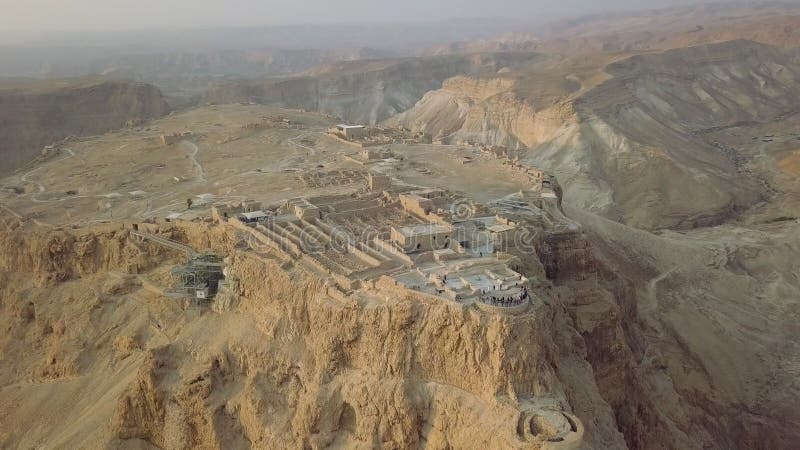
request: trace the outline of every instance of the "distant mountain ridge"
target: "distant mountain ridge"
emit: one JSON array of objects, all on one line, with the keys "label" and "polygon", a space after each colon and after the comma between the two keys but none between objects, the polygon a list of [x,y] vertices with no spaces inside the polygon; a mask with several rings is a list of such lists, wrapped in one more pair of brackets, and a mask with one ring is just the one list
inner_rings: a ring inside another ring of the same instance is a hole
[{"label": "distant mountain ridge", "polygon": [[105,80],[71,80],[55,82],[26,81],[19,80],[12,82],[0,83],[0,174],[6,174],[25,164],[38,155],[44,146],[71,136],[92,135],[123,127],[130,121],[144,120],[165,115],[170,109],[158,88],[148,84]]}]

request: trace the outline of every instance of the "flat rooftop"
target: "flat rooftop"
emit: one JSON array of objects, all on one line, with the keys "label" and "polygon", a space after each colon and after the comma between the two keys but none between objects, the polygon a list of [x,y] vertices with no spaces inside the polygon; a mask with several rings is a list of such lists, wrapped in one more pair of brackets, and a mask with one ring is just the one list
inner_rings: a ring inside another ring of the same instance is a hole
[{"label": "flat rooftop", "polygon": [[452,227],[446,225],[435,223],[431,223],[429,224],[422,224],[397,228],[397,231],[404,236],[409,237],[421,235],[426,235],[444,233],[452,232]]},{"label": "flat rooftop", "polygon": [[240,213],[240,217],[243,217],[249,220],[268,217],[271,215],[261,210],[257,210],[259,211],[256,211]]},{"label": "flat rooftop", "polygon": [[394,274],[393,278],[408,288],[434,295],[442,295],[442,288],[454,295],[458,294],[465,298],[485,293],[497,296],[512,296],[520,294],[529,280],[521,274],[511,269],[506,262],[493,256],[474,258],[455,261],[422,263],[423,265],[399,274]]},{"label": "flat rooftop", "polygon": [[508,225],[500,223],[499,223],[487,227],[486,229],[489,231],[496,233],[506,232],[507,231],[513,230],[516,228],[513,226]]},{"label": "flat rooftop", "polygon": [[431,199],[429,199],[421,196],[416,193],[403,193],[399,196],[402,197],[412,199],[419,201],[427,201]]},{"label": "flat rooftop", "polygon": [[343,124],[339,124],[335,127],[342,129],[360,129],[365,127],[362,125],[351,125]]}]

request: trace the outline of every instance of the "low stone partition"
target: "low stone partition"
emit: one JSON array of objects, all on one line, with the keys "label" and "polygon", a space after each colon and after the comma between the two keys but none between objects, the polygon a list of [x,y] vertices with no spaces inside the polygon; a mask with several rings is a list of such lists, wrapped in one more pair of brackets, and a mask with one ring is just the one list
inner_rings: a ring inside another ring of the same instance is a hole
[{"label": "low stone partition", "polygon": [[497,312],[503,312],[513,314],[517,314],[526,312],[530,308],[531,304],[529,301],[526,301],[520,305],[508,307],[495,306],[485,303],[481,301],[477,301],[473,303],[480,309],[486,312],[496,313]]},{"label": "low stone partition", "polygon": [[359,250],[373,258],[381,263],[388,262],[386,261],[391,261],[391,258],[383,254],[377,250],[371,247],[367,244],[362,242],[357,242],[356,246]]},{"label": "low stone partition", "polygon": [[331,220],[336,220],[340,221],[345,220],[350,220],[355,217],[369,217],[375,215],[377,215],[386,210],[386,208],[378,205],[379,206],[371,206],[361,209],[348,210],[339,212],[330,213],[327,217]]},{"label": "low stone partition", "polygon": [[262,225],[257,225],[257,228],[251,227],[234,218],[231,218],[226,221],[220,219],[220,223],[231,227],[239,231],[245,232],[263,244],[271,247],[291,257],[299,257],[302,253],[299,247],[273,232]]},{"label": "low stone partition", "polygon": [[373,147],[387,145],[387,143],[381,142],[357,142],[345,139],[335,134],[331,133],[326,133],[326,136],[331,137],[329,138],[335,139],[345,144],[353,146],[358,148]]},{"label": "low stone partition", "polygon": [[303,252],[299,246],[290,240],[271,230],[261,225],[260,224],[254,232],[259,232],[264,236],[276,243],[284,250],[296,257],[301,256]]},{"label": "low stone partition", "polygon": [[356,290],[360,288],[360,281],[351,279],[346,275],[337,272],[326,266],[318,259],[310,255],[303,255],[300,259],[305,263],[311,266],[318,271],[330,276],[341,288],[348,290]]},{"label": "low stone partition", "polygon": [[372,282],[373,287],[383,293],[393,294],[397,295],[399,299],[407,297],[414,297],[415,299],[438,302],[442,302],[453,305],[464,305],[464,304],[447,298],[438,296],[407,288],[403,284],[388,276],[385,275]]},{"label": "low stone partition", "polygon": [[487,305],[500,308],[509,308],[519,306],[525,304],[528,300],[528,296],[522,299],[514,300],[503,300],[501,299],[495,300],[481,296],[478,301]]},{"label": "low stone partition", "polygon": [[380,266],[383,261],[379,260],[371,255],[363,251],[356,246],[348,243],[347,246],[347,251],[354,255],[357,258],[367,265],[372,267],[376,267]]},{"label": "low stone partition", "polygon": [[415,263],[410,256],[400,251],[386,241],[375,236],[373,242],[378,249],[385,254],[389,254],[393,258],[400,261],[405,265],[409,267],[413,266]]}]

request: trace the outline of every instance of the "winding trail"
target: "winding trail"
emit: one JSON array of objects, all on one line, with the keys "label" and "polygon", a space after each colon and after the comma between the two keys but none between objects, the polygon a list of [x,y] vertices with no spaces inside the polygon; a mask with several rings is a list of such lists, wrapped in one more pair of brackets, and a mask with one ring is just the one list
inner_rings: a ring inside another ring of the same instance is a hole
[{"label": "winding trail", "polygon": [[675,266],[653,278],[648,282],[647,286],[645,310],[651,312],[657,308],[658,300],[657,302],[658,284],[678,270],[681,266]]},{"label": "winding trail", "polygon": [[[36,194],[31,194],[30,200],[35,203],[53,203],[62,202],[68,200],[84,198],[88,198],[90,196],[82,195],[68,195],[57,198],[45,200],[39,199]],[[34,180],[29,180],[28,177],[35,172],[42,169],[45,165],[40,165],[40,166],[24,174],[21,178],[22,181],[26,183],[31,183],[37,186],[38,194],[46,193],[46,188],[40,183]],[[71,158],[75,157],[75,153],[69,148],[63,148],[63,150],[69,154],[53,163],[59,164]]]},{"label": "winding trail", "polygon": [[[682,266],[676,265],[670,269],[654,277],[648,281],[644,301],[640,310],[640,317],[642,317],[646,320],[650,320],[654,312],[658,306],[658,301],[657,297],[658,291],[658,283],[659,283],[671,275]],[[648,359],[650,347],[650,343],[648,342],[643,350],[642,355],[639,361],[639,366],[644,366]]]},{"label": "winding trail", "polygon": [[319,134],[321,132],[313,131],[311,132],[305,132],[293,138],[288,139],[287,142],[291,144],[306,150],[308,151],[308,156],[312,156],[316,154],[316,149],[312,147],[307,146],[297,142],[297,140],[313,134]]},{"label": "winding trail", "polygon": [[[75,151],[65,147],[61,149],[68,154],[64,157],[54,161],[45,162],[22,175],[20,179],[24,183],[29,183],[36,186],[36,193],[25,194],[21,197],[30,196],[29,200],[34,203],[54,203],[63,202],[69,200],[91,198],[91,197],[102,198],[107,198],[107,195],[68,195],[57,198],[47,199],[36,198],[38,196],[44,194],[47,190],[44,185],[34,179],[30,179],[30,176],[42,169],[49,163],[60,164],[69,159],[76,157]],[[0,204],[1,207],[20,219],[24,217],[6,205]],[[86,222],[101,222],[106,219],[101,220],[94,220],[90,221],[84,220],[74,222],[71,224],[78,224]],[[122,150],[130,144],[126,143],[117,148],[117,152]],[[41,225],[54,226],[40,221],[34,219],[34,222]],[[85,164],[84,158],[77,156],[80,161]]]},{"label": "winding trail", "polygon": [[196,158],[199,152],[199,148],[195,143],[188,141],[181,141],[180,144],[189,147],[191,152],[188,157],[194,166],[196,170],[199,178],[195,181],[201,182],[205,182],[206,181],[204,169],[203,168]]}]

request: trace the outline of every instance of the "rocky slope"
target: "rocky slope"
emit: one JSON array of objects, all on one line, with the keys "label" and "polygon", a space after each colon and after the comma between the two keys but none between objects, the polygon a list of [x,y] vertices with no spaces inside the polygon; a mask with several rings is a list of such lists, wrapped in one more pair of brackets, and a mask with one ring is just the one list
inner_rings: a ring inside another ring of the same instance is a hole
[{"label": "rocky slope", "polygon": [[460,54],[484,51],[517,51],[545,53],[593,55],[599,53],[608,53],[661,50],[743,39],[786,48],[797,48],[800,29],[800,8],[797,4],[777,2],[722,2],[679,6],[653,10],[602,13],[558,20],[530,27],[524,32],[510,32],[487,39],[455,42],[434,47],[421,54]]},{"label": "rocky slope", "polygon": [[227,230],[205,224],[155,225],[152,230],[200,248],[211,247],[229,255],[231,271],[240,279],[238,304],[230,311],[219,313],[187,307],[161,295],[155,285],[168,283],[168,271],[180,259],[161,248],[132,240],[122,224],[66,231],[40,228],[3,214],[0,226],[0,444],[6,447],[219,448],[418,448],[789,448],[798,439],[797,374],[800,349],[793,340],[800,284],[790,262],[800,254],[797,225],[785,223],[756,230],[716,229],[690,235],[658,237],[572,209],[566,211],[588,229],[551,238],[537,251],[550,276],[537,290],[542,303],[536,314],[504,315],[385,291],[386,300],[356,301],[348,305],[324,296],[325,287],[270,252],[256,255]]},{"label": "rocky slope", "polygon": [[441,89],[429,92],[411,109],[386,121],[389,125],[398,125],[425,132],[435,139],[452,143],[473,142],[502,145],[522,150],[533,143],[549,140],[564,123],[574,122],[574,112],[568,104],[539,110],[534,103],[522,98],[513,91],[518,81],[512,76],[499,75],[494,77],[476,77],[460,76],[445,80]]},{"label": "rocky slope", "polygon": [[65,81],[20,81],[0,83],[0,153],[0,174],[5,174],[25,164],[41,153],[43,147],[71,136],[92,135],[123,127],[127,124],[165,115],[170,110],[158,89],[150,85],[115,81],[91,81],[69,80]]},{"label": "rocky slope", "polygon": [[[733,160],[705,137],[708,131],[744,123],[772,122],[797,111],[800,82],[800,65],[794,52],[745,41],[731,42],[629,57],[592,72],[584,62],[557,65],[508,74],[499,79],[449,79],[441,90],[428,93],[415,107],[390,121],[424,131],[452,142],[473,141],[527,149],[525,160],[556,172],[566,188],[568,201],[624,222],[643,228],[686,227],[717,223],[768,197],[769,193],[755,178],[741,174]],[[497,86],[511,86],[498,92]]]},{"label": "rocky slope", "polygon": [[[573,448],[577,445],[608,448],[625,446],[612,413],[595,386],[583,344],[565,309],[544,291],[543,313],[505,316],[419,298],[388,297],[386,301],[344,305],[325,296],[322,284],[297,272],[290,276],[280,261],[236,250],[237,239],[215,227],[195,225],[161,227],[161,232],[199,247],[210,246],[230,253],[232,271],[241,279],[239,307],[220,315],[182,306],[150,289],[154,280],[163,281],[171,258],[158,248],[133,242],[119,225],[66,232],[38,229],[4,218],[0,254],[2,329],[0,336],[2,445],[9,446],[151,448],[315,448],[432,447]],[[78,423],[65,422],[62,417],[83,417]]]},{"label": "rocky slope", "polygon": [[381,60],[331,64],[310,71],[304,76],[280,79],[253,80],[225,83],[210,89],[201,102],[224,103],[246,101],[290,107],[331,114],[351,122],[362,123],[376,123],[411,107],[427,92],[439,88],[444,80],[459,74],[496,73],[498,70],[537,59],[538,55],[529,53],[509,54],[498,53],[460,56],[449,56],[396,60]]},{"label": "rocky slope", "polygon": [[552,52],[574,54],[586,54],[596,52],[621,52],[663,50],[743,39],[784,48],[796,48],[800,34],[800,11],[794,10],[788,15],[781,15],[762,18],[754,18],[743,23],[704,24],[703,20],[689,19],[678,29],[660,30],[656,27],[646,31],[623,31],[609,34],[604,30],[595,35],[577,36],[573,35],[541,41],[534,41],[518,46],[533,51],[547,53]]},{"label": "rocky slope", "polygon": [[[584,225],[600,268],[600,277],[611,281],[622,273],[623,283],[618,282],[612,315],[578,303],[578,318],[583,314],[619,324],[615,335],[606,327],[583,329],[598,382],[631,448],[793,448],[799,437],[796,430],[800,419],[796,404],[800,391],[796,382],[800,359],[800,346],[792,336],[799,331],[796,322],[800,285],[795,262],[800,252],[798,223],[779,223],[749,228],[735,226],[710,228],[688,233],[665,233],[658,237],[569,207],[566,212]],[[652,408],[634,407],[630,398],[646,399]]]}]

